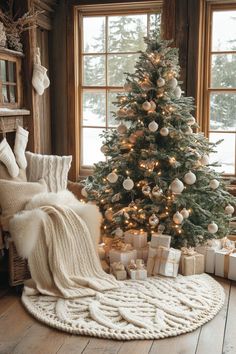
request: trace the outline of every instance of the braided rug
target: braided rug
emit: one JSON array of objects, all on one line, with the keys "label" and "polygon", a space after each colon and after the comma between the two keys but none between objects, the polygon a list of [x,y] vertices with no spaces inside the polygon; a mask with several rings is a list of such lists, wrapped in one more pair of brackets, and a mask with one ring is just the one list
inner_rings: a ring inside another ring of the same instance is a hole
[{"label": "braided rug", "polygon": [[70,300],[42,295],[29,296],[23,293],[22,298],[23,304],[31,314],[39,320],[50,326],[70,333],[122,340],[143,339],[155,339],[178,335],[192,331],[213,318],[224,304],[224,290],[213,278],[205,274],[191,276],[179,276],[175,279],[164,277],[152,277],[145,281],[124,281],[121,288],[100,293],[95,296],[88,296]]}]

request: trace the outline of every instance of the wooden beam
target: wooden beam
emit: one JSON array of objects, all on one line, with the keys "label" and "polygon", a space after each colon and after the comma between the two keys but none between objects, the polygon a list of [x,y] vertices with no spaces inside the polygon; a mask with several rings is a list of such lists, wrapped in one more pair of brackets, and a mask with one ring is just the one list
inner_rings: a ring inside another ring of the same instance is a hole
[{"label": "wooden beam", "polygon": [[173,40],[175,41],[176,32],[175,15],[175,8],[176,4],[175,0],[165,0],[163,3],[162,15],[162,19],[161,30],[162,38],[168,40]]}]

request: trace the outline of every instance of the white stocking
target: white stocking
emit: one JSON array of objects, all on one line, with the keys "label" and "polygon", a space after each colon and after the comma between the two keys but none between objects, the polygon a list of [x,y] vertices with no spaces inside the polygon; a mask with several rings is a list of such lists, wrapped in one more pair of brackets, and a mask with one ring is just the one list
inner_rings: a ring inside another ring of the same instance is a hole
[{"label": "white stocking", "polygon": [[11,148],[6,139],[5,137],[1,142],[0,145],[0,160],[6,167],[10,175],[10,176],[14,178],[18,176],[19,172],[19,168],[16,162],[16,160]]},{"label": "white stocking", "polygon": [[20,168],[25,169],[27,166],[27,161],[25,155],[25,150],[27,145],[28,139],[28,131],[23,128],[19,126],[17,128],[15,140],[14,149],[16,160]]}]

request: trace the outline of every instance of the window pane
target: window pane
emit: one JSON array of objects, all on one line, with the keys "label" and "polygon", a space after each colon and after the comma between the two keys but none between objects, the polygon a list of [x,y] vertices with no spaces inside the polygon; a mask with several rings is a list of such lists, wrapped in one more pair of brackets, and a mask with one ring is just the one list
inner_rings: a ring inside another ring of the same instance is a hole
[{"label": "window pane", "polygon": [[0,60],[0,65],[1,77],[1,81],[5,82],[7,81],[6,76],[6,61],[4,60]]},{"label": "window pane", "polygon": [[216,142],[222,139],[225,139],[222,143],[218,145],[218,150],[216,154],[211,154],[210,159],[211,162],[216,162],[216,161],[220,162],[222,166],[218,168],[216,168],[217,171],[226,173],[227,174],[234,174],[235,172],[235,134],[231,133],[210,133],[209,140],[212,142]]},{"label": "window pane", "polygon": [[15,68],[16,64],[13,62],[9,61],[8,64],[8,81],[11,82],[15,82]]},{"label": "window pane", "polygon": [[135,64],[139,56],[139,54],[121,54],[119,55],[108,55],[108,85],[113,86],[121,86],[123,87],[125,80],[126,76],[123,72],[133,73]]},{"label": "window pane", "polygon": [[236,92],[234,93],[212,93],[210,99],[210,130],[236,130]]},{"label": "window pane", "polygon": [[105,157],[103,153],[100,150],[100,149],[102,145],[102,138],[98,135],[102,133],[103,129],[89,128],[83,128],[82,131],[83,152],[82,161],[82,165],[86,166],[90,166],[99,161],[105,161]]},{"label": "window pane", "polygon": [[229,88],[235,87],[236,89],[236,54],[218,54],[216,55],[212,55],[212,62],[211,83],[211,87],[217,88],[218,87],[231,87]]},{"label": "window pane", "polygon": [[105,118],[106,114],[106,96],[105,91],[101,92],[89,92],[84,91],[83,94],[83,125],[96,126],[101,126],[105,127],[105,122],[106,122]]},{"label": "window pane", "polygon": [[161,14],[151,14],[149,17],[149,30],[151,31],[155,31],[158,27],[160,30],[161,20]]},{"label": "window pane", "polygon": [[215,51],[236,50],[236,11],[214,11],[213,14],[212,37],[212,50]]},{"label": "window pane", "polygon": [[9,91],[10,103],[15,103],[16,101],[16,89],[15,91],[16,87],[14,86],[9,86]]},{"label": "window pane", "polygon": [[83,77],[83,83],[84,85],[93,86],[104,86],[105,84],[105,56],[86,56],[88,55],[84,56]]},{"label": "window pane", "polygon": [[131,15],[127,16],[112,16],[108,17],[108,52],[130,52],[141,50],[145,48],[143,37],[147,35],[147,15]]},{"label": "window pane", "polygon": [[83,20],[83,51],[87,53],[92,53],[105,52],[105,17],[84,17]]},{"label": "window pane", "polygon": [[113,102],[117,101],[117,96],[118,92],[115,92],[113,91],[108,93],[108,126],[116,126],[120,123],[119,122],[115,120],[115,118],[111,112],[116,112],[118,108],[117,106],[113,104]]},{"label": "window pane", "polygon": [[8,97],[7,90],[7,86],[6,85],[2,85],[2,102],[4,103],[8,103],[9,102]]}]

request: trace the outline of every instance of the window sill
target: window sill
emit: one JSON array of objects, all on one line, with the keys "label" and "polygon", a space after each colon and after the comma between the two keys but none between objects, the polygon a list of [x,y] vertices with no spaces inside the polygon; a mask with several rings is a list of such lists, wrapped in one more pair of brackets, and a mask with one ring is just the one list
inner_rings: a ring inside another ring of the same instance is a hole
[{"label": "window sill", "polygon": [[1,106],[0,111],[0,117],[6,117],[21,116],[30,115],[30,111],[26,109],[16,109],[2,108]]}]

